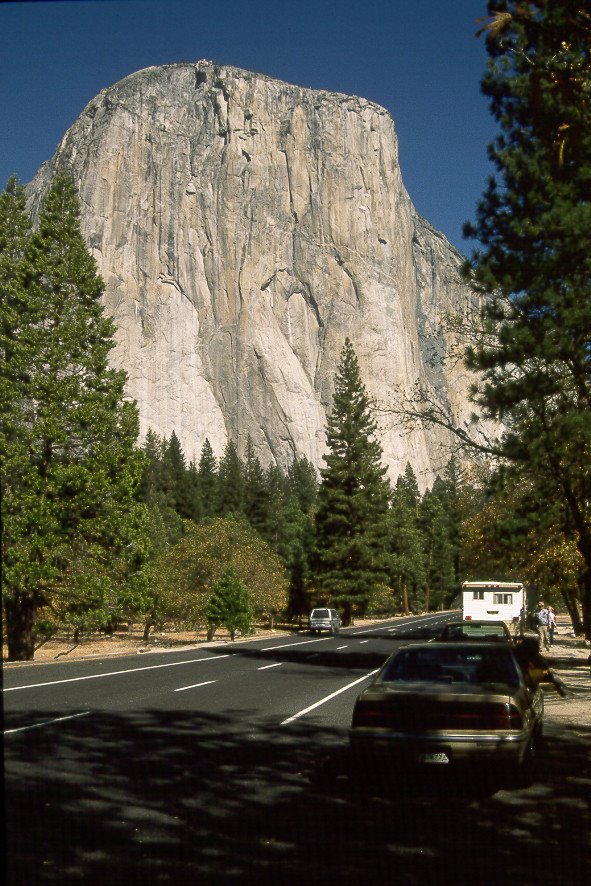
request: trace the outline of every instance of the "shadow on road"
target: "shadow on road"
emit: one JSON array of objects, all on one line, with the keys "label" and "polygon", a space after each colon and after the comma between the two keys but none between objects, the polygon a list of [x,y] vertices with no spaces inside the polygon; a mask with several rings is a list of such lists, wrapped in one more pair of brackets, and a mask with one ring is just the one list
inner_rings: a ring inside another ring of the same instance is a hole
[{"label": "shadow on road", "polygon": [[[441,786],[416,788],[412,779],[362,789],[348,769],[341,735],[299,721],[286,730],[254,724],[243,710],[240,720],[248,734],[237,732],[236,718],[151,710],[117,714],[98,713],[55,727],[14,734],[5,737],[8,886],[95,884],[122,886],[170,884],[381,884],[451,885],[494,881],[563,886],[591,881],[587,840],[591,825],[591,730],[558,731],[547,739],[540,782],[527,790],[481,798],[465,791],[450,791]],[[34,711],[31,720],[55,719],[56,712]],[[329,760],[340,762],[330,773]]]}]

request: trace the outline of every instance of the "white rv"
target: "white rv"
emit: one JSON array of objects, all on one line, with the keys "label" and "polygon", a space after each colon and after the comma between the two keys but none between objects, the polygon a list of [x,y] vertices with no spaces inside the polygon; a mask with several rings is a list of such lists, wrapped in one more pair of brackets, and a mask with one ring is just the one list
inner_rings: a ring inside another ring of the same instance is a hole
[{"label": "white rv", "polygon": [[502,620],[508,624],[519,625],[523,630],[526,610],[526,591],[523,584],[518,582],[476,581],[474,582],[464,582],[462,586],[463,594],[463,620]]}]

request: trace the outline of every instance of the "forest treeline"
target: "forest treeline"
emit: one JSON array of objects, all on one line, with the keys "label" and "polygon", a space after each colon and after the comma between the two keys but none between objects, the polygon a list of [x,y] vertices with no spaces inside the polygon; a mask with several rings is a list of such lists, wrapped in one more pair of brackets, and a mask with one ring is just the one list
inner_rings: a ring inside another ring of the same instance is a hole
[{"label": "forest treeline", "polygon": [[60,176],[49,191],[35,231],[30,224],[23,190],[14,179],[0,196],[1,382],[3,621],[10,659],[27,660],[43,641],[65,628],[76,637],[95,631],[112,631],[123,622],[143,624],[146,636],[152,627],[207,628],[210,637],[220,625],[247,633],[253,622],[301,621],[315,604],[329,604],[341,609],[345,625],[357,615],[385,615],[450,607],[456,600],[464,578],[520,579],[538,585],[549,600],[560,593],[576,620],[581,562],[574,539],[566,537],[559,521],[533,520],[536,488],[526,479],[505,478],[502,470],[466,469],[453,457],[429,490],[421,492],[410,464],[392,485],[383,466],[379,435],[351,340],[346,339],[334,382],[334,404],[327,423],[327,454],[319,473],[307,459],[295,455],[287,470],[261,464],[249,439],[241,456],[232,440],[217,457],[206,439],[197,464],[188,462],[175,431],[167,439],[150,432],[140,445],[137,406],[125,399],[125,373],[111,368],[108,361],[116,329],[99,302],[105,288],[81,235],[78,196],[70,178]]}]

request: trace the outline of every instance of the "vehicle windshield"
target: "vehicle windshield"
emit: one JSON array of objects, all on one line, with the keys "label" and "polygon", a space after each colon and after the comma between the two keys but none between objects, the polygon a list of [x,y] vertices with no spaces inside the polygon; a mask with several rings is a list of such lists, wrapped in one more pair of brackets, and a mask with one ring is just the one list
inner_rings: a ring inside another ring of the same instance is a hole
[{"label": "vehicle windshield", "polygon": [[381,682],[441,682],[445,683],[460,682],[473,684],[490,683],[500,683],[511,686],[519,686],[519,675],[513,658],[508,650],[496,650],[457,648],[438,648],[432,647],[428,649],[422,648],[402,650],[388,663],[380,676]]},{"label": "vehicle windshield", "polygon": [[312,611],[311,618],[329,618],[330,614],[328,609],[316,609]]}]

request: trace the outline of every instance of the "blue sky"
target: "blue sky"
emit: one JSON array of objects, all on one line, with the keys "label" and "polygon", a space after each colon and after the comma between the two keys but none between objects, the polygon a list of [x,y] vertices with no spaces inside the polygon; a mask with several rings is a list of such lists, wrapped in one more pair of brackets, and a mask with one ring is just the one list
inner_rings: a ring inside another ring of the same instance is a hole
[{"label": "blue sky", "polygon": [[474,217],[475,207],[491,171],[485,149],[497,130],[479,86],[486,59],[484,41],[475,39],[476,19],[486,16],[486,0],[339,0],[64,0],[60,2],[12,2],[0,4],[0,187],[13,172],[25,183],[53,153],[59,140],[96,93],[134,71],[153,65],[204,58],[253,70],[299,85],[359,95],[385,107],[396,121],[403,179],[418,210],[462,252],[471,250],[460,234],[464,222]]}]

